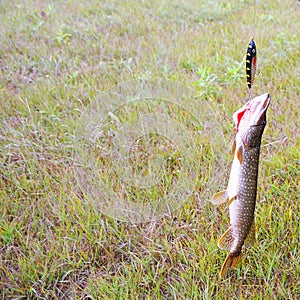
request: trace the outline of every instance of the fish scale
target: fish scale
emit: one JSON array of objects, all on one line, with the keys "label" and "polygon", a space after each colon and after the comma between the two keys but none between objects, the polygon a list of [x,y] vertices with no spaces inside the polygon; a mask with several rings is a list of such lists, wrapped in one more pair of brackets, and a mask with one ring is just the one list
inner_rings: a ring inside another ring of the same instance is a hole
[{"label": "fish scale", "polygon": [[211,201],[216,205],[229,201],[230,223],[230,227],[219,240],[218,245],[221,249],[226,249],[231,250],[225,260],[220,273],[222,278],[231,268],[237,267],[242,257],[242,249],[245,243],[251,245],[255,239],[255,229],[254,214],[256,202],[257,186],[258,170],[261,140],[266,124],[266,113],[271,99],[269,94],[264,94],[249,101],[233,115],[237,131],[233,149],[234,156],[227,190],[218,193],[214,195]]}]

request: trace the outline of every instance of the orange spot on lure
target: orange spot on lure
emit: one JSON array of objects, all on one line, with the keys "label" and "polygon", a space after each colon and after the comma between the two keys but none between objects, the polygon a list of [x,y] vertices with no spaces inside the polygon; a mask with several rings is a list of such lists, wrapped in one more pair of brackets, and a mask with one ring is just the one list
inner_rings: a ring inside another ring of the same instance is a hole
[{"label": "orange spot on lure", "polygon": [[246,57],[246,69],[247,85],[250,90],[253,84],[256,71],[257,56],[256,58],[257,52],[256,45],[253,38],[251,40],[248,46]]}]

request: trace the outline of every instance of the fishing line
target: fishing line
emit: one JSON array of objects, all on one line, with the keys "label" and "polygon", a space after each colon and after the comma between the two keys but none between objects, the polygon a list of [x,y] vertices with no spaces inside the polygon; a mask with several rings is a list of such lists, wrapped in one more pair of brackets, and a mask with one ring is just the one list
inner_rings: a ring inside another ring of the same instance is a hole
[{"label": "fishing line", "polygon": [[256,0],[255,0],[252,12],[252,20],[251,24],[252,38],[249,44],[248,45],[246,57],[246,77],[248,88],[249,88],[248,93],[248,102],[251,98],[253,85],[257,66],[256,67],[257,57],[257,52],[256,45],[254,40],[255,34],[255,26],[256,6]]},{"label": "fishing line", "polygon": [[252,39],[256,38],[255,37],[255,32],[256,34],[255,29],[255,24],[256,8],[256,0],[254,2],[254,4],[252,12],[252,27],[251,25],[252,29],[251,27],[252,31]]}]

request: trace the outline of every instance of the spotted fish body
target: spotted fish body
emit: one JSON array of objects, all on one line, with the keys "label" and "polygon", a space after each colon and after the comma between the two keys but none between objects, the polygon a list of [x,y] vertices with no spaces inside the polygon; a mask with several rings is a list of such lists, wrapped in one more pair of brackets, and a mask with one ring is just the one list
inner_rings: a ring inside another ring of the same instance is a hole
[{"label": "spotted fish body", "polygon": [[221,249],[226,249],[230,251],[221,269],[220,276],[222,277],[227,273],[229,269],[237,267],[241,259],[241,252],[244,244],[252,244],[255,239],[255,228],[254,215],[256,200],[258,171],[261,140],[266,123],[266,113],[271,99],[269,94],[264,94],[248,102],[233,115],[236,127],[236,136],[233,148],[234,156],[227,190],[218,193],[213,196],[212,202],[216,205],[229,201],[230,223],[230,227],[219,240],[218,245]]},{"label": "spotted fish body", "polygon": [[246,60],[246,70],[247,84],[249,89],[251,90],[253,84],[256,71],[257,59],[257,52],[256,45],[254,41],[254,39],[251,39],[247,49]]}]

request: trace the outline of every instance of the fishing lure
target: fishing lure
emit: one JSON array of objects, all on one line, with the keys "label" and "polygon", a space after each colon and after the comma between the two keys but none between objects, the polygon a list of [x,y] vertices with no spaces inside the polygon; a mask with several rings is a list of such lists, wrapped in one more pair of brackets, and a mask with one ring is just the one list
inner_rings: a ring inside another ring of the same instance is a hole
[{"label": "fishing lure", "polygon": [[251,89],[253,84],[256,71],[256,65],[257,59],[256,55],[257,55],[256,45],[253,38],[251,40],[248,46],[246,58],[246,70],[247,84],[250,91]]}]

